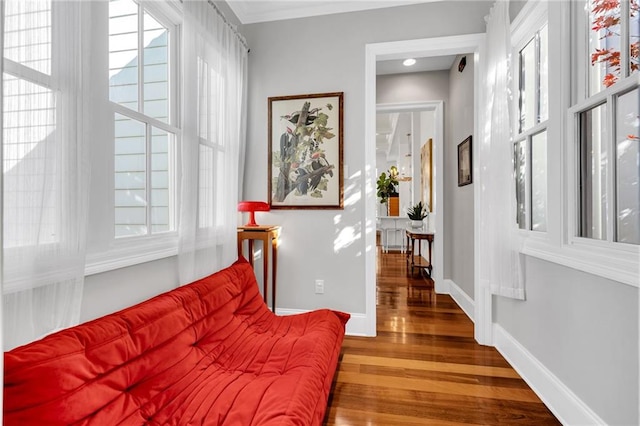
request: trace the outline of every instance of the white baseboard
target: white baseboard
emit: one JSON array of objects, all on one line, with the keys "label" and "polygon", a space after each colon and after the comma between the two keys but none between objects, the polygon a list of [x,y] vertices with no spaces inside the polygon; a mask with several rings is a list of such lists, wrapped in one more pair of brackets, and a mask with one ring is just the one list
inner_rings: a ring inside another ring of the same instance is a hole
[{"label": "white baseboard", "polygon": [[469,297],[456,283],[449,279],[444,279],[445,285],[448,289],[447,293],[451,295],[454,300],[470,319],[474,323],[474,314],[475,304],[474,300]]},{"label": "white baseboard", "polygon": [[372,337],[376,337],[367,333],[367,326],[369,322],[366,314],[360,313],[351,313],[351,317],[347,324],[346,329],[346,334],[351,336]]},{"label": "white baseboard", "polygon": [[511,335],[498,324],[493,324],[493,330],[494,344],[496,348],[547,406],[563,425],[605,425],[606,423],[596,414],[558,378],[539,361]]},{"label": "white baseboard", "polygon": [[435,288],[434,289],[437,294],[450,294],[449,289],[449,284],[450,280],[446,279],[442,280],[434,280],[435,284]]},{"label": "white baseboard", "polygon": [[[366,314],[360,313],[350,313],[351,317],[346,326],[346,334],[352,336],[356,336],[373,337],[366,333],[368,321]],[[304,313],[310,311],[304,310],[291,309],[281,308],[276,308],[276,314],[281,316],[299,314]]]}]

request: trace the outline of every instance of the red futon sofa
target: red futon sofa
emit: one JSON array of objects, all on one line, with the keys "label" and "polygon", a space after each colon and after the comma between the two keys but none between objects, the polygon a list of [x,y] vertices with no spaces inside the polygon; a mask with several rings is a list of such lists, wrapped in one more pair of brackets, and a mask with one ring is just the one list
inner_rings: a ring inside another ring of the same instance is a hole
[{"label": "red futon sofa", "polygon": [[43,339],[5,353],[4,425],[218,425],[258,426],[279,425],[321,425],[333,377],[337,365],[348,314],[326,310],[320,310],[299,315],[277,317],[263,303],[251,266],[242,258],[230,267],[189,285],[181,287],[124,310],[48,336]]}]

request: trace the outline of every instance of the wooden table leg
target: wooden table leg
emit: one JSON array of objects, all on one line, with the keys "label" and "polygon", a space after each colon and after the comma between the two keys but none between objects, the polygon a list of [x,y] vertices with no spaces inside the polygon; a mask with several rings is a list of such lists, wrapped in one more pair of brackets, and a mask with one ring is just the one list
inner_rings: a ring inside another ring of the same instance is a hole
[{"label": "wooden table leg", "polygon": [[431,255],[432,243],[432,239],[428,239],[429,257],[429,266],[428,268],[429,274],[430,279],[432,275],[432,262]]},{"label": "wooden table leg", "polygon": [[[250,228],[239,230],[238,235],[238,255],[244,257],[244,240],[247,240],[249,252],[247,259],[253,269],[254,265],[254,240],[258,240],[262,241],[261,248],[263,252],[262,261],[263,259],[263,288],[262,290],[264,303],[268,306],[269,294],[269,277],[271,277],[271,308],[275,314],[276,306],[276,298],[277,256],[277,250],[280,227],[262,227],[256,230]],[[269,267],[273,267],[272,274],[269,274]],[[271,263],[269,257],[272,256]]]},{"label": "wooden table leg", "polygon": [[415,265],[415,238],[412,237],[411,240],[411,275],[413,278],[414,272],[413,272]]},{"label": "wooden table leg", "polygon": [[406,238],[406,243],[407,249],[406,258],[407,268],[409,267],[409,263],[410,257],[412,254],[410,248],[410,238],[407,232],[405,230]]},{"label": "wooden table leg", "polygon": [[277,238],[272,236],[271,242],[272,248],[272,295],[271,293],[272,299],[272,310],[275,314],[276,310],[276,285],[277,263],[277,247],[278,243]]},{"label": "wooden table leg", "polygon": [[269,248],[267,243],[269,236],[267,235],[262,239],[263,259],[263,298],[266,305],[269,298],[267,298],[268,288],[268,277],[269,255]]}]

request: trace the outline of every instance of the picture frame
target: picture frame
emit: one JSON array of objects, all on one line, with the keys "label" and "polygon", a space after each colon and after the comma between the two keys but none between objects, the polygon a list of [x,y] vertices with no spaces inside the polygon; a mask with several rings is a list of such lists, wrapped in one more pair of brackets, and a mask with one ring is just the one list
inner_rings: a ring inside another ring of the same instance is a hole
[{"label": "picture frame", "polygon": [[268,184],[269,202],[271,210],[280,209],[343,209],[344,188],[343,173],[343,92],[268,97]]},{"label": "picture frame", "polygon": [[472,183],[472,136],[470,135],[458,145],[458,187],[464,186]]},{"label": "picture frame", "polygon": [[429,212],[433,212],[433,175],[432,171],[433,167],[432,161],[433,139],[429,138],[421,147],[421,172],[420,176],[421,188],[421,200]]}]

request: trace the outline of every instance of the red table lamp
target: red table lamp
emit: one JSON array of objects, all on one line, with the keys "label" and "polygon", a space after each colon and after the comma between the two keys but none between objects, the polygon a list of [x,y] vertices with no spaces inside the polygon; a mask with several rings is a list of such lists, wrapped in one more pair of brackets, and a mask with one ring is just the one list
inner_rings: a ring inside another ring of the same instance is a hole
[{"label": "red table lamp", "polygon": [[242,201],[238,203],[238,211],[243,212],[250,212],[249,221],[245,226],[258,226],[255,220],[255,211],[270,211],[270,207],[268,203],[259,201]]}]

